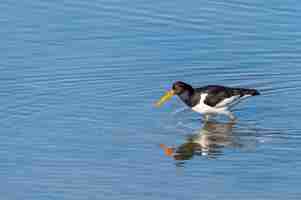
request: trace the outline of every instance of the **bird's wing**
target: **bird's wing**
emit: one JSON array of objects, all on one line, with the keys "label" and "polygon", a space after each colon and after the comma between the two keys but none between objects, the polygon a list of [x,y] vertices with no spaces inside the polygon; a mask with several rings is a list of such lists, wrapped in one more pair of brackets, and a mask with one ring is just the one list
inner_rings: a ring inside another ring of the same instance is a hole
[{"label": "bird's wing", "polygon": [[231,89],[223,86],[219,86],[217,85],[215,86],[207,86],[201,89],[199,89],[200,92],[205,93],[207,94],[206,99],[205,97],[204,103],[212,107],[217,107],[215,106],[221,107],[225,106],[230,103],[231,103],[236,99],[231,97],[234,97],[232,92]]},{"label": "bird's wing", "polygon": [[231,107],[237,103],[239,103],[240,99],[241,101],[241,97],[240,95],[237,95],[233,96],[226,98],[222,100],[214,106],[219,108],[224,107]]},{"label": "bird's wing", "polygon": [[235,105],[241,101],[241,100],[250,96],[259,95],[259,93],[257,90],[253,89],[234,88],[216,85],[211,85],[200,88],[197,88],[196,91],[202,94],[207,94],[204,103],[212,107],[231,107]]}]

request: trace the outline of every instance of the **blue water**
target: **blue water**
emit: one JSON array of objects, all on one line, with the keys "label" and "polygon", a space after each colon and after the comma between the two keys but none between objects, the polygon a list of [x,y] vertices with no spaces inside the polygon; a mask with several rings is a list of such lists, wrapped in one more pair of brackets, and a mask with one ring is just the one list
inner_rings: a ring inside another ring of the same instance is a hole
[{"label": "blue water", "polygon": [[[107,200],[114,199],[210,199],[300,199],[301,167],[300,106],[301,90],[301,2],[296,0],[283,1],[277,0],[248,2],[243,0],[143,1],[139,0],[125,1],[118,0],[14,1],[3,0],[0,5],[0,69],[0,116],[1,120],[0,135],[0,186],[1,199],[103,199]],[[195,86],[214,84],[257,88],[263,95],[248,100],[236,108],[235,113],[239,120],[235,125],[218,122],[209,125],[202,122],[199,115],[190,111],[176,98],[159,109],[153,106],[154,102],[168,89],[175,80],[185,81]]]}]

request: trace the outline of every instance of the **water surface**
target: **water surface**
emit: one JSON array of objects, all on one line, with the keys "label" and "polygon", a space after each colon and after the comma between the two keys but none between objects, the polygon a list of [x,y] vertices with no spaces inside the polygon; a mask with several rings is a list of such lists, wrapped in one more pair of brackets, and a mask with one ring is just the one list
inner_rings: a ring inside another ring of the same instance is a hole
[{"label": "water surface", "polygon": [[[0,41],[1,45],[0,104],[1,129],[0,140],[0,174],[2,199],[195,199],[299,199],[301,195],[299,187],[301,178],[300,117],[301,79],[301,30],[300,26],[301,4],[297,0],[283,1],[278,0],[245,2],[241,0],[189,1],[123,1],[119,0],[65,1],[13,1],[3,0],[0,6]],[[248,100],[236,108],[235,113],[239,120],[237,124],[219,122],[208,125],[203,123],[199,115],[190,111],[176,98],[160,109],[153,108],[153,104],[175,80],[185,81],[195,86],[214,84],[257,88],[263,95]]]}]

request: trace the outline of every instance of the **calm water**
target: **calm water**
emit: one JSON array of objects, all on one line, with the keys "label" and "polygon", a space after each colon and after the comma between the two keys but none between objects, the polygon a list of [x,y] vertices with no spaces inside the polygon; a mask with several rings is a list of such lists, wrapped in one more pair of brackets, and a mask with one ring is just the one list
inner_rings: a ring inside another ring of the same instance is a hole
[{"label": "calm water", "polygon": [[[1,199],[101,199],[108,200],[115,199],[148,200],[159,199],[300,199],[301,167],[300,107],[301,89],[301,2],[296,0],[282,1],[278,0],[262,1],[256,0],[251,2],[240,0],[147,1],[137,0],[128,1],[114,0],[19,1],[3,0],[0,5],[0,47],[1,51],[0,62],[0,115],[1,119],[0,136],[0,167]],[[182,80],[197,86],[209,84],[222,84],[232,86],[254,87],[260,90],[262,95],[250,99],[236,108],[237,124],[215,123],[204,124],[199,115],[190,111],[176,98],[158,110],[152,105],[175,80]]]}]

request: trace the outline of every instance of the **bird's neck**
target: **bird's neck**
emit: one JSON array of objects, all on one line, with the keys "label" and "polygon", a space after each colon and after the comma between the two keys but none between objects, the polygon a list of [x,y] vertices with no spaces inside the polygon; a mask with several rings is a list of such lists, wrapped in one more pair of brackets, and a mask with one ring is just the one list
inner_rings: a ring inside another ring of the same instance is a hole
[{"label": "bird's neck", "polygon": [[192,90],[186,90],[177,96],[179,96],[179,97],[187,106],[192,107],[197,104],[197,99],[195,98],[196,96],[194,91]]}]

